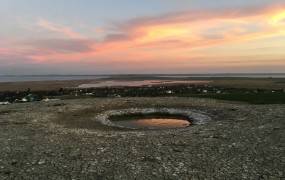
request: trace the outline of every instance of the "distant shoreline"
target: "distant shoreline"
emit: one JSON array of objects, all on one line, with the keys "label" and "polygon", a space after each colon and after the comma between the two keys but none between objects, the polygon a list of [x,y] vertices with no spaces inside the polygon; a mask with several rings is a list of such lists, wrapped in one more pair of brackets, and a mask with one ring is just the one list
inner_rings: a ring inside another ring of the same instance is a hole
[{"label": "distant shoreline", "polygon": [[167,81],[167,80],[174,81],[209,81],[212,86],[226,87],[233,88],[266,89],[285,89],[285,73],[283,77],[270,78],[266,77],[204,77],[192,77],[166,76],[113,76],[101,78],[95,78],[69,79],[65,79],[63,80],[54,78],[50,80],[46,78],[42,80],[41,79],[35,80],[24,79],[25,81],[0,82],[0,92],[9,91],[24,91],[30,89],[33,91],[51,91],[58,90],[62,88],[77,88],[84,84],[88,84],[101,83],[105,81],[128,81],[133,82],[158,80]]},{"label": "distant shoreline", "polygon": [[110,79],[141,79],[148,78],[148,79],[152,78],[156,79],[165,78],[175,78],[179,79],[188,78],[285,78],[285,73],[221,73],[213,74],[209,73],[211,74],[132,74],[110,75],[56,75],[0,75],[0,83],[17,82],[34,82],[39,81],[37,82],[50,81],[68,81],[87,80]]}]

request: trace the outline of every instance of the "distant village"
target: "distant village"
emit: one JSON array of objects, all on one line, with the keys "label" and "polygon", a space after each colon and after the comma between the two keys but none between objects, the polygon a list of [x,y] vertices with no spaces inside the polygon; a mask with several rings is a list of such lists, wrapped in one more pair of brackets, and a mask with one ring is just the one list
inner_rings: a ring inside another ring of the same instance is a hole
[{"label": "distant village", "polygon": [[32,91],[30,88],[25,91],[21,91],[13,92],[9,91],[5,92],[0,92],[0,105],[7,105],[13,103],[24,103],[38,101],[42,101],[46,102],[53,101],[58,101],[62,99],[69,99],[91,97],[108,97],[112,98],[129,97],[147,97],[180,96],[184,97],[189,96],[201,96],[209,94],[217,94],[246,93],[256,93],[254,94],[263,93],[285,93],[285,89],[266,90],[264,89],[242,89],[230,88],[214,87],[210,85],[185,84],[183,85],[158,85],[152,86],[152,85],[137,87],[111,87],[89,88],[62,88],[58,90],[50,91]]}]

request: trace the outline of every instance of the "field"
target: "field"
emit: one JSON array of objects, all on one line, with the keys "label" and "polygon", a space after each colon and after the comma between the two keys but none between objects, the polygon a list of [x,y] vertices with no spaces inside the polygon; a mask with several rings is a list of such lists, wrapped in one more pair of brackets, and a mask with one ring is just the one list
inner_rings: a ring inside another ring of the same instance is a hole
[{"label": "field", "polygon": [[[172,78],[145,76],[132,76],[128,77],[124,76],[114,76],[106,79],[98,80],[80,80],[64,81],[22,82],[0,83],[0,101],[15,101],[15,99],[20,99],[31,93],[35,94],[39,99],[43,99],[45,97],[52,97],[64,99],[85,98],[87,93],[94,95],[91,97],[117,97],[115,96],[124,97],[162,97],[166,96],[183,97],[199,97],[233,101],[241,101],[254,104],[285,104],[285,79],[279,78],[274,79],[270,78]],[[77,87],[82,84],[92,84],[100,82],[111,81],[131,81],[129,82],[144,80],[182,81],[180,80],[189,81],[204,81],[204,84],[185,84],[177,83],[161,85],[157,85],[150,87],[127,87],[123,88],[119,87],[81,89]],[[207,93],[203,93],[203,89],[207,91]],[[166,91],[173,92],[168,94],[167,95]]]},{"label": "field", "polygon": [[0,92],[7,91],[24,91],[30,88],[34,91],[40,91],[57,90],[61,88],[73,87],[77,87],[82,84],[94,83],[107,80],[135,81],[144,80],[192,80],[211,81],[209,84],[214,86],[232,88],[237,88],[260,89],[285,89],[285,78],[278,78],[274,79],[270,78],[205,78],[202,77],[198,78],[177,78],[171,77],[167,78],[151,76],[136,76],[132,77],[126,76],[111,76],[113,77],[106,78],[102,80],[77,80],[55,81],[46,81],[24,82],[4,82],[0,83]]}]

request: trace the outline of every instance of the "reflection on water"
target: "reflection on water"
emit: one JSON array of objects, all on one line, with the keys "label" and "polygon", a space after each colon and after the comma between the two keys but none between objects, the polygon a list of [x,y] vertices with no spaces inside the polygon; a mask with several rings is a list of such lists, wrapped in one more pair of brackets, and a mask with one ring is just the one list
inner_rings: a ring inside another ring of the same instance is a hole
[{"label": "reflection on water", "polygon": [[159,129],[178,128],[184,128],[189,126],[192,124],[187,120],[183,119],[171,118],[141,118],[143,119],[129,120],[113,121],[114,124],[124,127],[134,128],[149,129]]},{"label": "reflection on water", "polygon": [[141,81],[100,81],[96,83],[88,84],[83,84],[78,87],[81,88],[88,88],[107,87],[119,87],[117,86],[123,87],[121,86],[130,87],[136,87],[154,85],[158,85],[177,84],[206,84],[210,82],[208,81],[200,81],[192,80],[194,81],[184,80],[143,80]]}]

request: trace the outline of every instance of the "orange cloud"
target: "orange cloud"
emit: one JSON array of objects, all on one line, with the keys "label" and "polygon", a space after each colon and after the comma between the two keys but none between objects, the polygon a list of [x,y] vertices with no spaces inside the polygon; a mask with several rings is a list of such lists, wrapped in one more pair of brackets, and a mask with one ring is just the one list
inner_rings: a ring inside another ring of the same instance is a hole
[{"label": "orange cloud", "polygon": [[[65,35],[69,39],[52,39],[34,42],[29,43],[29,47],[34,46],[34,50],[38,53],[25,53],[25,56],[35,62],[41,63],[46,62],[50,63],[67,62],[92,62],[95,64],[126,65],[134,67],[136,63],[141,68],[150,66],[167,68],[176,67],[174,68],[185,67],[227,66],[236,65],[242,66],[249,65],[255,65],[262,57],[258,51],[246,52],[244,51],[253,47],[247,42],[260,41],[263,43],[254,44],[256,49],[263,44],[269,45],[269,49],[273,54],[264,57],[266,60],[260,62],[266,64],[285,65],[281,60],[285,58],[285,53],[279,52],[279,59],[274,56],[275,51],[270,47],[274,41],[272,38],[281,36],[285,38],[285,25],[284,21],[285,17],[285,6],[276,6],[275,7],[244,9],[237,9],[222,11],[193,11],[168,14],[156,17],[152,17],[135,19],[120,25],[116,25],[113,29],[117,30],[117,33],[107,33],[108,31],[100,31],[100,33],[105,33],[105,38],[101,40],[90,39],[74,31],[70,28],[43,20],[38,21],[39,26],[50,31]],[[210,47],[215,52],[220,52],[219,48],[222,47],[227,50],[227,47],[237,47],[237,45],[240,49],[230,51],[228,54],[219,53],[215,56],[207,54]]]}]

